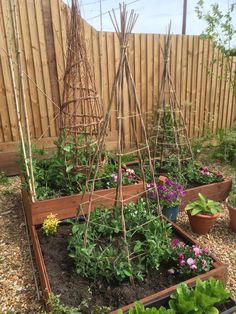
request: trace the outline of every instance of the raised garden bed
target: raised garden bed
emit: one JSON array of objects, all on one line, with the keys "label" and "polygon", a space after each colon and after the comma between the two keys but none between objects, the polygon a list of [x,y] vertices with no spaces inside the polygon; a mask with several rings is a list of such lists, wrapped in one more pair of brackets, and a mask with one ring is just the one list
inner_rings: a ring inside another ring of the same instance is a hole
[{"label": "raised garden bed", "polygon": [[212,200],[221,202],[224,201],[227,197],[231,189],[232,181],[231,179],[226,178],[224,181],[200,186],[188,189],[185,189],[186,193],[183,199],[183,205],[181,206],[181,210],[183,210],[186,204],[198,198],[198,193],[200,193],[207,197],[208,199],[212,199]]},{"label": "raised garden bed", "polygon": [[[28,223],[31,225],[37,225],[43,223],[44,219],[51,213],[56,214],[59,219],[74,217],[81,202],[81,194],[79,194],[41,201],[37,201],[33,203],[27,191],[22,188],[22,197]],[[186,190],[186,193],[183,199],[183,204],[180,209],[183,210],[186,204],[191,201],[197,199],[199,193],[201,193],[210,199],[217,201],[224,201],[230,192],[232,181],[231,179],[226,179],[222,182],[214,183],[189,189]],[[93,199],[92,208],[102,205],[108,207],[114,203],[115,191],[117,189],[113,188],[112,189],[98,190],[94,192]],[[137,200],[137,194],[144,192],[143,182],[136,183],[138,184],[124,186],[123,189],[124,198],[128,202]],[[88,201],[89,193],[85,195],[84,201]],[[85,214],[86,212],[86,206],[85,208]]]},{"label": "raised garden bed", "polygon": [[[77,291],[82,292],[86,290],[84,284],[87,280],[86,278],[81,282],[78,281],[79,279],[75,273],[71,273],[72,266],[68,265],[65,258],[67,255],[66,249],[67,235],[64,235],[64,255],[62,249],[56,241],[56,237],[51,239],[51,245],[48,246],[42,243],[42,248],[38,235],[41,231],[37,231],[36,226],[31,226],[31,230],[32,240],[41,282],[45,300],[47,300],[48,296],[52,291],[56,294],[61,294],[63,299],[63,293],[68,293],[69,297],[69,302],[80,302],[74,294]],[[151,287],[147,288],[149,284],[145,281],[140,284],[138,288],[139,293],[129,300],[128,305],[122,302],[122,293],[126,296],[131,289],[128,283],[123,286],[124,292],[117,290],[116,302],[114,308],[122,307],[123,311],[127,311],[128,309],[135,300],[140,299],[144,304],[170,294],[176,289],[178,282],[172,281],[166,277],[166,274],[164,274],[165,283],[164,287],[157,288],[154,286],[155,278],[157,283],[160,279],[151,273],[150,279],[152,277]],[[210,277],[214,277],[226,281],[227,273],[227,267],[213,257],[214,261],[212,270],[200,275],[189,279],[185,282],[189,285],[193,285],[196,281],[197,278],[206,279]],[[110,284],[105,289],[101,282],[97,281],[95,283],[90,281],[91,290],[104,292],[102,298],[105,300],[109,299],[109,291],[113,292],[118,288]],[[173,230],[177,236],[183,239],[188,244],[198,244],[189,235],[176,225],[173,223]],[[62,259],[62,260],[56,259],[55,264],[50,264],[49,261],[53,259],[52,248],[57,248]],[[67,274],[68,268],[72,282],[70,282]],[[96,298],[93,302],[100,305],[96,295]],[[55,279],[59,280],[55,286],[54,278]],[[73,287],[71,291],[68,291],[69,287]],[[77,282],[77,287],[72,285]],[[169,286],[165,284],[169,281]],[[116,310],[110,313],[116,313]],[[118,297],[120,292],[120,300]],[[65,300],[61,300],[65,303]]]},{"label": "raised garden bed", "polygon": [[[232,183],[232,179],[228,178],[225,178],[224,181],[202,185],[192,187],[185,190],[186,194],[183,198],[183,204],[180,208],[180,210],[183,210],[186,205],[187,204],[192,201],[197,199],[198,197],[198,193],[200,193],[207,197],[209,199],[220,202],[225,201],[228,196],[231,189]],[[135,169],[136,172],[136,168],[140,166],[138,161],[133,161],[131,162],[126,163],[126,166],[130,167]]]},{"label": "raised garden bed", "polygon": [[[81,194],[77,194],[69,196],[60,197],[58,198],[45,200],[32,202],[31,198],[26,190],[22,189],[22,195],[23,203],[27,219],[29,225],[35,225],[42,224],[45,218],[51,213],[56,214],[58,219],[63,219],[73,217],[75,217],[77,213],[77,210],[81,202]],[[92,209],[99,206],[111,207],[114,203],[116,192],[116,188],[109,188],[111,189],[98,190],[94,191],[92,198]],[[138,199],[138,195],[144,191],[144,187],[143,182],[139,182],[136,184],[123,186],[123,196],[125,201],[128,202],[132,201],[134,202]],[[88,201],[90,193],[86,193],[84,197],[83,202]],[[87,206],[84,206],[84,214],[86,214]]]}]

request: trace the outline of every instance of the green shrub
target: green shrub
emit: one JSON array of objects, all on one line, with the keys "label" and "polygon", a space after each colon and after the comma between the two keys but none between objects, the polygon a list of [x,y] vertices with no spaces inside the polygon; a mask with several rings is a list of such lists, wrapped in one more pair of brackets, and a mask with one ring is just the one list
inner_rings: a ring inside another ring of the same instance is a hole
[{"label": "green shrub", "polygon": [[235,164],[236,162],[236,127],[234,127],[234,128],[226,130],[227,129],[220,129],[217,131],[217,135],[218,145],[215,149],[213,153],[213,157],[214,157],[228,163]]}]

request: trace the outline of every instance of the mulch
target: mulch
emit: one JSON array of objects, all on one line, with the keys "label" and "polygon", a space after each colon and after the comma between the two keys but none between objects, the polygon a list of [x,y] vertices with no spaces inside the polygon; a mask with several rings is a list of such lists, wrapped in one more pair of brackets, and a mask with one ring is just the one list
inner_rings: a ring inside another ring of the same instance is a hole
[{"label": "mulch", "polygon": [[[41,293],[38,279],[36,286],[34,273],[37,275],[36,267],[32,267],[30,251],[27,238],[27,234],[22,207],[20,189],[20,179],[17,177],[12,177],[8,185],[0,186],[0,314],[6,313],[23,314],[35,314],[40,313],[40,308],[42,304],[38,297],[37,284],[39,287],[39,293]],[[228,269],[229,275],[227,285],[231,292],[234,299],[236,299],[236,233],[232,232],[229,227],[229,219],[226,207],[224,212],[208,235],[198,236],[191,232],[186,213],[180,213],[178,219],[178,223],[181,227],[189,232],[201,245],[209,248],[211,252],[220,260],[228,265]]]}]

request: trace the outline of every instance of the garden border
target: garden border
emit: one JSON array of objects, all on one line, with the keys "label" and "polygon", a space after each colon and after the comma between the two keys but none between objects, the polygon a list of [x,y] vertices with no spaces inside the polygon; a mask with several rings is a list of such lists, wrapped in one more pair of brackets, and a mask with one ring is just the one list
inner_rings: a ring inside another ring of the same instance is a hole
[{"label": "garden border", "polygon": [[[46,304],[49,296],[52,291],[50,285],[49,279],[44,261],[42,252],[40,244],[35,225],[31,225],[30,228],[30,232],[32,240],[34,253],[35,254],[36,262],[38,269],[40,281],[43,292],[43,297]],[[184,282],[188,285],[193,285],[196,281],[198,277],[203,280],[212,277],[219,279],[226,283],[227,277],[227,266],[219,261],[214,256],[210,255],[214,261],[213,265],[214,269],[210,270],[210,271],[195,277],[189,279]],[[152,301],[159,299],[171,293],[176,289],[177,285],[175,285],[170,287],[159,292],[153,294],[140,300],[144,305]],[[186,240],[186,242],[192,244],[199,245],[197,241],[196,241],[186,232],[177,225],[172,222],[173,229],[176,233]],[[132,303],[123,307],[122,308],[123,312],[127,311],[135,303]],[[117,310],[110,312],[110,314],[116,314]],[[170,221],[164,217],[167,221],[171,222]]]},{"label": "garden border", "polygon": [[[58,219],[63,219],[75,217],[77,214],[77,210],[81,202],[82,198],[82,194],[77,194],[51,199],[39,201],[32,202],[29,194],[27,190],[22,189],[22,198],[26,216],[27,218],[28,226],[37,225],[42,224],[47,217],[50,213],[56,214]],[[114,203],[116,192],[116,188],[111,188],[109,189],[97,190],[93,192],[92,199],[92,205],[91,210],[100,205],[107,207],[110,207],[114,205]],[[139,182],[132,185],[127,185],[122,187],[123,193],[123,197],[125,202],[136,201],[141,194],[144,193],[144,186],[143,182]],[[90,192],[86,192],[84,196],[83,203],[86,202],[88,204]],[[83,208],[83,213],[86,214],[88,205],[85,204]]]}]

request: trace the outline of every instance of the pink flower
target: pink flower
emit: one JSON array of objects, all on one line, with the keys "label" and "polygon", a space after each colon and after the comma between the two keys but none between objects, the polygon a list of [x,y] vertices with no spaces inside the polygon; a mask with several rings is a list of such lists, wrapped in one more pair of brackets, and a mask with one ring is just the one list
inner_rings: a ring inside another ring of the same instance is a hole
[{"label": "pink flower", "polygon": [[134,175],[135,173],[133,169],[128,168],[127,170],[126,168],[126,172],[129,174],[130,174]]},{"label": "pink flower", "polygon": [[111,173],[111,176],[114,182],[118,182],[117,181],[118,176],[117,175],[113,173],[112,175]]},{"label": "pink flower", "polygon": [[197,269],[197,266],[195,264],[191,264],[193,265],[190,265],[190,269],[193,270]]},{"label": "pink flower", "polygon": [[212,176],[213,174],[212,173],[208,171],[208,172],[205,173],[209,176]]},{"label": "pink flower", "polygon": [[195,264],[195,260],[191,258],[188,258],[187,260],[187,264],[190,266],[194,265]]},{"label": "pink flower", "polygon": [[194,248],[193,246],[193,250],[195,254],[195,256],[200,256],[202,252],[202,251],[199,247],[195,246]]},{"label": "pink flower", "polygon": [[218,177],[222,177],[223,176],[221,172],[219,171],[217,171],[216,176]]},{"label": "pink flower", "polygon": [[174,238],[173,240],[172,238],[171,244],[172,248],[175,248],[180,242],[178,239]]},{"label": "pink flower", "polygon": [[179,260],[178,263],[180,266],[184,266],[186,264],[185,260],[181,259],[183,260]]},{"label": "pink flower", "polygon": [[130,181],[133,179],[132,175],[129,175],[128,178],[129,182]]},{"label": "pink flower", "polygon": [[170,274],[174,274],[175,272],[176,271],[172,268],[168,270],[169,275]]},{"label": "pink flower", "polygon": [[182,253],[178,253],[178,260],[183,260],[184,259],[184,255]]},{"label": "pink flower", "polygon": [[209,254],[209,252],[208,248],[204,248],[203,250],[205,254]]},{"label": "pink flower", "polygon": [[205,174],[204,170],[200,170],[200,174],[203,175]]}]

